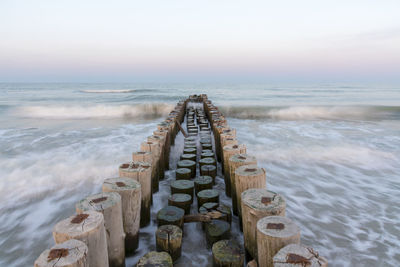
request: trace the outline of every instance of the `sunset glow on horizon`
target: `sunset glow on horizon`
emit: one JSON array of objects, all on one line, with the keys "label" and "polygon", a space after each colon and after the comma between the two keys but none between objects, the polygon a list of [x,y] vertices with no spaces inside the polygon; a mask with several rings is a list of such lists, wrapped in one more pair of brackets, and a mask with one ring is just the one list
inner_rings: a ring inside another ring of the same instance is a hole
[{"label": "sunset glow on horizon", "polygon": [[223,80],[292,78],[325,79],[339,80],[344,79],[400,80],[400,3],[396,1],[281,1],[277,2],[251,1],[120,1],[113,2],[101,0],[96,1],[4,0],[0,2],[0,82],[15,81],[146,81],[213,79],[220,76]]}]

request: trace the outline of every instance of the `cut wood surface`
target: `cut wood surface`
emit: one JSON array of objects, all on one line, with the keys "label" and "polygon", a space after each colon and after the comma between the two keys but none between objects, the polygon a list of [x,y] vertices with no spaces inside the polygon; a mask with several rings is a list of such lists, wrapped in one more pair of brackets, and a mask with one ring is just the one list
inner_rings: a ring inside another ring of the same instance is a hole
[{"label": "cut wood surface", "polygon": [[164,225],[159,227],[158,228],[156,232],[156,247],[157,251],[164,251],[168,253],[169,253],[172,258],[173,262],[180,258],[181,254],[182,242],[182,229],[175,225]]},{"label": "cut wood surface", "polygon": [[301,244],[289,244],[278,251],[278,252],[273,258],[273,267],[294,267],[298,266],[317,267],[327,267],[328,263],[326,259],[320,256],[316,251],[311,248]]},{"label": "cut wood surface", "polygon": [[136,266],[137,267],[173,267],[173,261],[169,253],[165,252],[160,252],[152,251],[142,256],[144,257],[140,258]]},{"label": "cut wood surface", "polygon": [[102,188],[103,192],[114,192],[118,193],[121,197],[122,207],[123,223],[125,235],[125,245],[126,253],[129,254],[133,252],[138,247],[139,237],[140,220],[141,200],[141,186],[139,182],[135,180],[128,178],[111,178],[104,180]]},{"label": "cut wood surface", "polygon": [[253,189],[255,188],[244,191],[241,195],[242,202],[241,200],[242,221],[245,247],[246,249],[253,259],[257,259],[257,249],[256,232],[257,222],[264,217],[269,216],[285,216],[286,201],[282,196],[274,192],[270,191],[266,189]]},{"label": "cut wood surface", "polygon": [[230,240],[221,240],[213,244],[212,248],[213,260],[214,266],[223,267],[243,267],[244,261],[244,252],[240,245],[236,241]]},{"label": "cut wood surface", "polygon": [[286,217],[278,216],[269,216],[261,219],[257,222],[257,247],[258,263],[259,267],[273,267],[273,258],[280,249],[289,244],[300,244],[300,230],[298,226],[292,221]]},{"label": "cut wood surface", "polygon": [[109,263],[110,266],[125,266],[125,236],[123,224],[121,196],[115,192],[105,192],[93,195],[87,197],[76,204],[76,213],[81,214],[91,210],[97,211],[103,213],[106,232]]},{"label": "cut wood surface", "polygon": [[88,255],[88,249],[87,245],[83,242],[75,239],[71,239],[61,243],[57,244],[50,249],[45,250],[38,258],[34,263],[34,267],[88,267],[87,253]]},{"label": "cut wood surface", "polygon": [[88,248],[88,260],[89,266],[108,267],[109,265],[106,234],[104,223],[104,217],[102,213],[95,211],[88,211],[82,214],[74,215],[57,223],[53,229],[53,235],[56,245],[72,239],[76,239],[85,243]]}]

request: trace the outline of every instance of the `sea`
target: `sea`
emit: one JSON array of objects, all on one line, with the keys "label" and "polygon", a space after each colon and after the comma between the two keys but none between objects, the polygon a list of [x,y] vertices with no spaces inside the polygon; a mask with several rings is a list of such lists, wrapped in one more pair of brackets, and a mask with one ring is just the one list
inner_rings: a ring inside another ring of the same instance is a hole
[{"label": "sea", "polygon": [[[105,84],[83,83],[0,83],[0,266],[31,266],[42,251],[53,246],[52,228],[57,222],[74,214],[76,202],[91,194],[100,192],[104,178],[118,177],[118,165],[131,160],[131,153],[139,150],[140,143],[156,129],[157,124],[163,120],[176,103],[192,94],[205,93],[224,114],[230,126],[236,129],[239,142],[246,145],[248,154],[256,156],[259,166],[266,169],[267,188],[284,196],[287,202],[286,213],[301,229],[301,243],[311,247],[328,260],[330,266],[400,266],[400,85],[382,84],[328,83],[201,84],[145,83],[109,83]],[[182,256],[175,266],[212,266],[211,250],[207,248],[201,226],[194,223],[186,226]],[[141,229],[140,246],[135,255],[127,258],[126,266],[133,266],[142,255],[155,248],[156,212],[165,205],[169,192],[169,183],[174,177],[174,170],[169,170],[160,185],[160,191],[154,195],[151,225]],[[170,165],[173,169],[183,149],[183,136],[179,133],[176,145],[172,147]],[[237,218],[233,219],[232,236],[240,242],[242,235],[237,229]],[[217,188],[224,189],[223,179],[219,176]],[[230,199],[222,195],[222,202],[229,204]]]}]

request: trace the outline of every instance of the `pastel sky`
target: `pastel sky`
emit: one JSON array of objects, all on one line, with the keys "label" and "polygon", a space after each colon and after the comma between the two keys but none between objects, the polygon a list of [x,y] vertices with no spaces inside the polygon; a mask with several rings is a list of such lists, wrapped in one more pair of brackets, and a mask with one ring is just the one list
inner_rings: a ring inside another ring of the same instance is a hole
[{"label": "pastel sky", "polygon": [[232,0],[161,0],[121,1],[99,0],[0,0],[0,81],[159,81],[240,80],[249,81],[289,79],[328,80],[400,80],[400,0],[282,0],[278,1]]}]

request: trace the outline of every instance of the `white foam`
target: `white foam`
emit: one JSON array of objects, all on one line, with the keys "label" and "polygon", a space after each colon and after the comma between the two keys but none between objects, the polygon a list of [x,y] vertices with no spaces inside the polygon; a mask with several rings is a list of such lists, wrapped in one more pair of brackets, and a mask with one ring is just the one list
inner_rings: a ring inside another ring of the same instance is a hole
[{"label": "white foam", "polygon": [[26,106],[17,108],[14,112],[18,117],[36,118],[59,119],[83,119],[92,118],[96,119],[107,118],[122,118],[151,117],[157,117],[166,116],[172,108],[172,105],[161,103],[148,103],[150,104],[128,105],[120,105],[116,106],[108,105],[81,106],[76,105],[58,106]]}]

